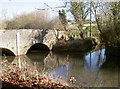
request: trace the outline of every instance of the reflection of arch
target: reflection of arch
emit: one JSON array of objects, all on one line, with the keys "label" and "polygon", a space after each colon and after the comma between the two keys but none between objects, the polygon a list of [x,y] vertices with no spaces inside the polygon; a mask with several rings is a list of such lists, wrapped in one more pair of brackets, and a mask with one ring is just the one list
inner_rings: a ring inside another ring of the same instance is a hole
[{"label": "reflection of arch", "polygon": [[48,48],[49,47],[44,44],[40,43],[37,43],[33,45],[28,49],[27,53],[30,52],[35,52],[46,51],[50,51],[50,49]]},{"label": "reflection of arch", "polygon": [[20,66],[24,67],[33,66],[32,61],[26,56],[28,55],[22,55],[20,56],[16,56],[12,62],[12,64],[16,64],[16,66],[20,67]]},{"label": "reflection of arch", "polygon": [[2,57],[3,55],[10,56],[15,56],[15,54],[10,50],[6,48],[0,48],[1,51],[2,49]]},{"label": "reflection of arch", "polygon": [[31,61],[36,62],[43,62],[44,58],[46,58],[47,57],[49,52],[43,52],[31,53],[28,52],[27,55],[30,60],[31,58]]}]

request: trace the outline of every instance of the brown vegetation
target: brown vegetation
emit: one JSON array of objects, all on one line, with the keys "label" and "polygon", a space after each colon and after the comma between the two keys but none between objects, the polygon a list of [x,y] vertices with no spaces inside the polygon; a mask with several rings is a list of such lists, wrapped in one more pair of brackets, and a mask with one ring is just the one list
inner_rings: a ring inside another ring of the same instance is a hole
[{"label": "brown vegetation", "polygon": [[[59,82],[54,81],[51,79],[37,73],[37,71],[33,66],[26,68],[20,68],[16,66],[18,65],[14,64],[10,64],[9,62],[5,61],[4,61],[0,63],[2,66],[2,71],[1,69],[0,74],[1,76],[0,81],[2,81],[2,87],[3,89],[6,88],[13,88],[11,89],[15,88],[20,89],[18,88],[23,87],[29,89],[54,89],[58,88],[61,89],[67,89],[70,87],[66,84],[63,84],[58,81]],[[37,74],[39,75],[36,75]]]},{"label": "brown vegetation", "polygon": [[57,42],[53,48],[53,51],[58,51],[71,52],[88,52],[93,49],[93,48],[96,44],[94,39],[88,38],[83,40],[79,39],[73,40],[75,39],[71,40],[61,40]]},{"label": "brown vegetation", "polygon": [[3,20],[1,24],[1,27],[0,28],[3,29],[54,29],[52,28],[58,29],[62,29],[63,27],[59,19],[59,17],[56,17],[51,20],[48,20],[47,15],[45,15],[46,13],[45,12],[37,11],[32,13],[26,14],[24,14],[17,16],[10,20]]}]

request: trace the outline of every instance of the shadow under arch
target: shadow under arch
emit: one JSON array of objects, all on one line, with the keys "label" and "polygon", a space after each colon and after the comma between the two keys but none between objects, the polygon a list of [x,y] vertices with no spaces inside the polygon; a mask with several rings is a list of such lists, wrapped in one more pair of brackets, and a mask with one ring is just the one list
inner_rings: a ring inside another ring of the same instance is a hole
[{"label": "shadow under arch", "polygon": [[46,56],[47,58],[48,53],[49,55],[50,49],[48,48],[49,47],[44,44],[40,43],[35,43],[37,44],[32,45],[28,50],[26,54],[27,54],[28,58],[29,58],[33,61],[37,61],[38,62],[43,61]]},{"label": "shadow under arch", "polygon": [[33,44],[28,50],[27,53],[32,52],[37,52],[48,51],[49,53],[50,49],[48,48],[49,47],[44,44],[40,43],[35,43],[37,44]]},{"label": "shadow under arch", "polygon": [[6,48],[0,48],[0,49],[2,56],[15,56],[14,52],[13,52],[10,50]]}]

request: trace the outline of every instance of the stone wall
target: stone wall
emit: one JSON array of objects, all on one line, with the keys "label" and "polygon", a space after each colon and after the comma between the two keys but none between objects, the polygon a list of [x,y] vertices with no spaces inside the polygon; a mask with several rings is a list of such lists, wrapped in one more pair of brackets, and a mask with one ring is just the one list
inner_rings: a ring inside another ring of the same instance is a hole
[{"label": "stone wall", "polygon": [[[17,30],[0,30],[0,48],[5,48],[10,50],[16,55],[22,55],[26,54],[28,50],[31,46],[35,44],[40,43],[45,45],[51,50],[53,46],[56,42],[57,40],[56,35],[59,39],[60,38],[66,34],[63,33],[65,33],[64,31],[48,30],[32,29],[21,29]],[[20,51],[17,50],[20,49]],[[19,35],[19,37],[17,36]],[[17,34],[18,32],[18,35]],[[18,38],[20,39],[17,39]]]}]

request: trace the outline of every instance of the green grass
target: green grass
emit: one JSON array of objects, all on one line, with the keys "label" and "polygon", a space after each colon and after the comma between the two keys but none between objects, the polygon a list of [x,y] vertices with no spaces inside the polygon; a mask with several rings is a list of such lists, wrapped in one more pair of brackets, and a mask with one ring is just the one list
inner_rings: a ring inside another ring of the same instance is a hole
[{"label": "green grass", "polygon": [[[78,29],[77,24],[69,24],[68,26],[67,24],[67,29]],[[86,29],[86,27],[90,27],[90,24],[84,24],[83,29]],[[97,27],[97,24],[96,23],[92,23],[91,27],[92,26],[93,27]]]}]

